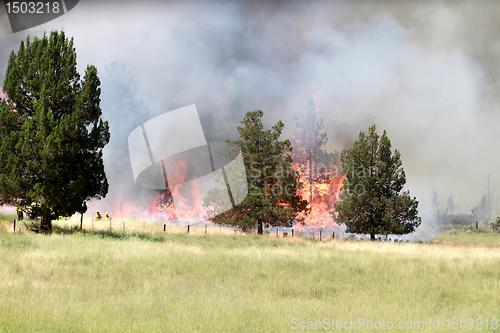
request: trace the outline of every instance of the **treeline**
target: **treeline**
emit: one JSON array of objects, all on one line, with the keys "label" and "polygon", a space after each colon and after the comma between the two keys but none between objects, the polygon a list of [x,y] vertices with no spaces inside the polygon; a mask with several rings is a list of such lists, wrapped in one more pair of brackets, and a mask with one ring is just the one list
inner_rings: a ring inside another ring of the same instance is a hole
[{"label": "treeline", "polygon": [[441,225],[466,225],[475,224],[475,222],[489,222],[496,223],[500,218],[496,216],[498,208],[496,205],[495,194],[495,188],[491,181],[490,175],[488,174],[483,186],[481,197],[477,205],[465,211],[458,206],[454,199],[452,193],[444,203],[439,201],[437,192],[434,191],[431,204],[432,208],[432,211],[436,218],[436,222]]}]

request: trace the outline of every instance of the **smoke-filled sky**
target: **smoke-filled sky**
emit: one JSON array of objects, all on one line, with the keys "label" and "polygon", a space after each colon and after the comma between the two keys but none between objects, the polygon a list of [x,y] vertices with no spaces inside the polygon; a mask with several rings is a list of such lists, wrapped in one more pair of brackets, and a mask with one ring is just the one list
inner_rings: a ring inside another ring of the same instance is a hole
[{"label": "smoke-filled sky", "polygon": [[208,142],[239,138],[236,127],[247,111],[263,109],[265,125],[270,126],[281,119],[285,124],[284,139],[294,130],[293,116],[304,110],[310,95],[317,96],[318,118],[322,118],[329,138],[328,150],[341,150],[351,145],[361,131],[376,123],[379,133],[386,129],[394,149],[400,150],[407,177],[407,188],[423,202],[429,202],[435,189],[442,203],[452,194],[464,214],[480,202],[484,181],[489,173],[498,190],[495,212],[499,212],[500,182],[500,97],[500,22],[495,15],[500,12],[500,3],[495,1],[436,1],[423,3],[415,1],[398,2],[392,1],[194,1],[110,2],[81,0],[75,8],[63,16],[36,28],[13,34],[8,23],[5,8],[0,7],[0,83],[4,77],[10,51],[19,47],[19,42],[28,35],[41,36],[44,30],[63,29],[68,36],[74,36],[80,74],[91,63],[101,72],[114,61],[125,64],[137,87],[136,99],[142,101],[153,116],[191,104],[196,104]]}]

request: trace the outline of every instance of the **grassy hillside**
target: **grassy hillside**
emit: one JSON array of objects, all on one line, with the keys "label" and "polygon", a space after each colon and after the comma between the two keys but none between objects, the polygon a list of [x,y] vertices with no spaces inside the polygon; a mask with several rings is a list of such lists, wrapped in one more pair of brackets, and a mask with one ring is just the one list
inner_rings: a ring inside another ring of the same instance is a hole
[{"label": "grassy hillside", "polygon": [[496,247],[440,244],[423,244],[340,241],[316,242],[295,238],[280,239],[245,235],[194,235],[166,233],[80,232],[68,235],[13,234],[0,230],[0,331],[13,332],[45,331],[90,332],[154,332],[292,332],[292,319],[297,318],[296,322],[321,321],[325,318],[344,321],[366,318],[372,321],[391,321],[396,325],[401,321],[423,321],[428,331],[429,318],[440,319],[440,331],[446,331],[446,318],[489,318],[489,330],[483,321],[482,331],[498,331],[491,328],[492,317],[500,319],[500,249]]}]

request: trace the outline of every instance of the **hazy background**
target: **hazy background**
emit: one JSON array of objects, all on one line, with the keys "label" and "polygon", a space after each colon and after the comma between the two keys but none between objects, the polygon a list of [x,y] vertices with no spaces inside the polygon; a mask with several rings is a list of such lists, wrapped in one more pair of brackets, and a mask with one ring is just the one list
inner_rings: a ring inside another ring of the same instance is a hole
[{"label": "hazy background", "polygon": [[488,174],[498,189],[493,210],[497,214],[500,194],[500,121],[499,101],[500,75],[500,1],[436,1],[424,3],[413,1],[261,1],[254,2],[204,1],[104,2],[82,0],[74,9],[62,17],[30,30],[12,34],[4,7],[0,8],[0,84],[4,77],[9,55],[27,35],[41,36],[44,30],[63,29],[69,37],[74,35],[80,73],[90,64],[95,65],[103,82],[102,103],[104,117],[110,121],[112,140],[104,155],[111,186],[109,199],[91,205],[91,210],[107,206],[132,187],[126,153],[126,138],[137,122],[136,109],[149,118],[194,103],[199,111],[207,141],[221,141],[238,138],[236,127],[248,110],[263,109],[265,125],[271,126],[280,119],[285,123],[285,138],[294,130],[293,116],[305,108],[309,96],[318,95],[318,117],[323,119],[329,139],[328,149],[339,151],[351,145],[361,130],[366,131],[371,124],[376,124],[379,132],[386,130],[394,148],[400,150],[407,177],[407,189],[421,201],[424,215],[435,190],[442,204],[452,194],[461,212],[468,213],[481,199],[483,186]]}]

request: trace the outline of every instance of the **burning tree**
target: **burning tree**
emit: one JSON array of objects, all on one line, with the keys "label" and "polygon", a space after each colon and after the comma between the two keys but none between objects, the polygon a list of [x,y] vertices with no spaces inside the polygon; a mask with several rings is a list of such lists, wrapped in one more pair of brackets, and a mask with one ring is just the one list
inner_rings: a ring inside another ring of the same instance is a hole
[{"label": "burning tree", "polygon": [[221,200],[221,192],[216,190],[209,191],[203,205],[218,214],[210,219],[213,223],[232,225],[246,231],[257,225],[259,234],[263,234],[263,225],[286,227],[292,226],[297,219],[299,213],[308,213],[307,201],[302,199],[297,193],[301,185],[299,175],[292,167],[293,160],[291,155],[292,147],[289,140],[279,141],[284,124],[280,121],[270,129],[264,130],[262,122],[263,113],[260,109],[246,114],[242,122],[243,126],[239,126],[238,130],[242,139],[235,142],[241,150],[244,162],[247,168],[246,181],[248,185],[248,195],[240,204],[225,212],[217,211],[218,204]]},{"label": "burning tree", "polygon": [[333,209],[333,204],[339,200],[338,194],[340,186],[335,187],[335,182],[338,181],[342,182],[342,176],[336,173],[337,169],[335,165],[338,153],[329,153],[322,147],[328,142],[327,133],[323,132],[323,119],[318,121],[316,115],[316,106],[313,98],[309,98],[305,112],[294,117],[296,124],[296,128],[291,139],[293,150],[293,156],[294,166],[300,174],[301,178],[305,185],[301,192],[302,197],[310,202],[311,212],[305,219],[304,224],[315,229],[327,228],[333,226],[334,222],[328,212]]},{"label": "burning tree", "polygon": [[41,228],[45,231],[50,231],[52,227],[52,219],[56,216],[68,216],[76,212],[86,212],[86,202],[93,198],[102,198],[107,194],[108,186],[102,159],[102,150],[109,140],[108,124],[101,119],[99,78],[95,66],[88,65],[82,81],[76,67],[76,54],[73,44],[73,39],[68,40],[63,32],[52,31],[50,37],[36,38],[31,42],[29,37],[21,43],[18,53],[11,52],[3,87],[6,97],[0,101],[0,193],[0,204],[22,205],[28,206],[35,201],[38,213],[42,217]]},{"label": "burning tree", "polygon": [[330,213],[337,217],[337,221],[346,224],[349,232],[370,234],[373,241],[376,234],[395,234],[400,235],[412,232],[421,224],[421,218],[417,216],[418,200],[409,196],[409,191],[401,192],[406,180],[405,174],[403,169],[399,151],[395,150],[392,155],[390,142],[385,131],[381,137],[377,134],[375,124],[369,130],[368,135],[361,131],[358,140],[354,142],[353,146],[343,151],[341,155],[341,170],[345,177],[343,189],[346,196],[344,200],[335,204],[335,210]]}]

